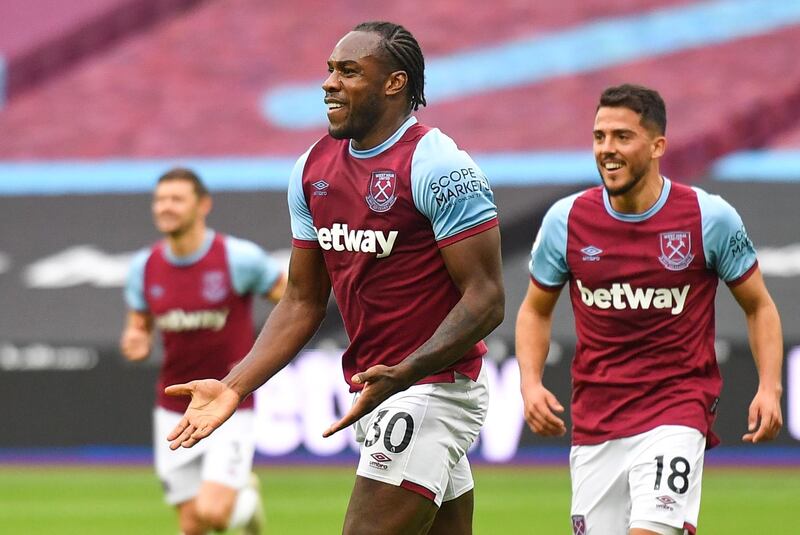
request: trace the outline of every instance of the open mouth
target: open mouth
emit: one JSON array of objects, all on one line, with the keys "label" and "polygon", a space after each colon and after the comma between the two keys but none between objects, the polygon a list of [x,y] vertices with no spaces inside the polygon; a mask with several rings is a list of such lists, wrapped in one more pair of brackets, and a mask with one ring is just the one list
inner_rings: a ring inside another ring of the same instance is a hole
[{"label": "open mouth", "polygon": [[327,115],[330,117],[342,113],[346,107],[343,103],[337,101],[327,100],[325,102],[327,109]]},{"label": "open mouth", "polygon": [[622,162],[613,160],[609,160],[602,163],[601,167],[606,173],[610,175],[614,175],[625,167],[625,164]]}]

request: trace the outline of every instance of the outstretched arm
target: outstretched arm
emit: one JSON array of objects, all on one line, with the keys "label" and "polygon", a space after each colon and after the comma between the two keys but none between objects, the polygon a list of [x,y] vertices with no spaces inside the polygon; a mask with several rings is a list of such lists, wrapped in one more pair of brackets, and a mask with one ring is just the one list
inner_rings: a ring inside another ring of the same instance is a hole
[{"label": "outstretched arm", "polygon": [[504,313],[504,295],[500,254],[500,238],[498,226],[443,248],[441,252],[446,268],[463,296],[444,319],[430,338],[400,363],[392,367],[377,365],[352,377],[354,382],[364,384],[362,393],[346,415],[322,434],[327,437],[352,424],[394,393],[401,391],[430,375],[451,365],[459,359],[476,343],[485,337],[502,321]]},{"label": "outstretched arm", "polygon": [[235,410],[242,399],[265,382],[289,363],[315,333],[325,315],[331,287],[320,249],[306,249],[294,247],[292,253],[286,291],[268,318],[252,348],[241,362],[221,381],[208,379],[167,387],[166,393],[172,395],[192,395],[192,400],[183,418],[168,436],[171,448],[190,447],[219,427]]},{"label": "outstretched arm", "polygon": [[560,294],[560,290],[550,291],[543,290],[531,282],[518,312],[516,326],[516,355],[520,369],[521,390],[524,404],[524,416],[531,430],[536,433],[545,436],[563,436],[566,432],[565,422],[554,413],[563,413],[564,409],[553,394],[543,386],[542,378],[546,359],[549,351],[553,310]]},{"label": "outstretched arm", "polygon": [[748,431],[743,437],[743,441],[755,443],[773,439],[777,436],[783,424],[781,407],[783,346],[780,318],[777,309],[766,288],[760,269],[756,270],[744,283],[731,288],[731,292],[745,313],[747,321],[749,340],[759,378],[758,390],[749,408],[748,421]]}]

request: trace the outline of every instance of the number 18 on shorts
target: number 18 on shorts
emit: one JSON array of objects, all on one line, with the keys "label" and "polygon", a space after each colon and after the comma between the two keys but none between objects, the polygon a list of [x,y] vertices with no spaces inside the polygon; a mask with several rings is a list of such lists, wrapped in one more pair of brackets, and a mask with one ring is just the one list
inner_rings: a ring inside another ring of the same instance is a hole
[{"label": "number 18 on shorts", "polygon": [[697,430],[685,426],[665,425],[635,436],[612,440],[597,445],[573,446],[570,457],[573,493],[571,512],[574,535],[626,535],[631,527],[639,527],[667,534],[695,533],[699,513],[705,437]]}]

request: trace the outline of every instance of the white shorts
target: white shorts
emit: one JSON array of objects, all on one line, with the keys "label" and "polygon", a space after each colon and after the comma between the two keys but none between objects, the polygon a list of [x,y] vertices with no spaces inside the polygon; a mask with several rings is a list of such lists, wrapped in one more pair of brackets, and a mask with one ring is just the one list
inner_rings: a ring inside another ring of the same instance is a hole
[{"label": "white shorts", "polygon": [[474,484],[466,452],[478,435],[487,413],[489,397],[486,374],[483,368],[477,382],[457,373],[455,383],[439,383],[415,385],[392,396],[355,424],[356,439],[361,445],[357,475],[402,487],[427,497],[439,507],[442,502],[455,499],[473,488]]},{"label": "white shorts", "polygon": [[203,481],[213,481],[235,489],[240,489],[247,486],[252,467],[255,444],[254,423],[254,411],[249,409],[239,409],[218,429],[191,448],[180,448],[174,451],[169,449],[169,443],[165,438],[184,415],[157,406],[154,410],[154,452],[156,472],[163,485],[166,502],[174,506],[196,497]]},{"label": "white shorts", "polygon": [[572,501],[571,512],[574,535],[627,535],[631,527],[641,527],[668,535],[689,533],[695,534],[700,505],[702,472],[706,440],[700,431],[686,426],[664,425],[635,436],[612,440],[598,445],[573,446],[570,455],[572,486]]}]

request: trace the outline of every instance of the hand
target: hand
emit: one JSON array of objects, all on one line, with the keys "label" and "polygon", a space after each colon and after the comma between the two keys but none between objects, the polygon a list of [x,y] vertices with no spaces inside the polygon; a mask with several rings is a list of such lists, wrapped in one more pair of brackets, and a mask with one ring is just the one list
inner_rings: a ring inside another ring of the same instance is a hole
[{"label": "hand", "polygon": [[524,416],[528,425],[533,432],[546,437],[565,435],[567,430],[564,421],[554,413],[564,413],[564,408],[558,401],[554,395],[541,384],[529,386],[523,385],[522,392],[524,407]]},{"label": "hand", "polygon": [[743,435],[742,440],[746,442],[756,443],[774,439],[778,434],[783,424],[782,414],[780,402],[781,393],[780,390],[765,390],[759,389],[749,407],[748,422],[748,433]]},{"label": "hand", "polygon": [[181,420],[167,437],[170,442],[170,449],[175,450],[180,447],[189,448],[209,435],[233,414],[240,401],[239,395],[233,390],[220,381],[212,379],[205,379],[177,385],[168,386],[165,390],[166,394],[174,396],[184,396],[189,394],[192,398],[190,404]]},{"label": "hand", "polygon": [[146,359],[150,353],[151,341],[151,334],[147,331],[143,329],[133,328],[127,328],[123,333],[120,342],[120,349],[124,356],[129,360],[134,361],[138,361]]},{"label": "hand", "polygon": [[326,438],[357,421],[395,393],[407,388],[408,384],[400,378],[396,367],[388,367],[384,365],[376,365],[363,372],[355,374],[352,378],[353,383],[365,385],[362,391],[345,416],[337,422],[331,425],[322,435]]}]

